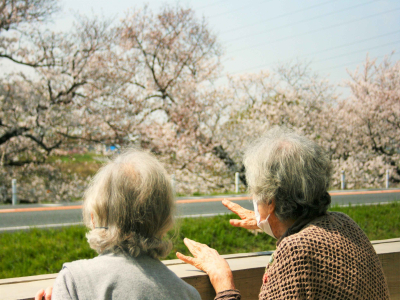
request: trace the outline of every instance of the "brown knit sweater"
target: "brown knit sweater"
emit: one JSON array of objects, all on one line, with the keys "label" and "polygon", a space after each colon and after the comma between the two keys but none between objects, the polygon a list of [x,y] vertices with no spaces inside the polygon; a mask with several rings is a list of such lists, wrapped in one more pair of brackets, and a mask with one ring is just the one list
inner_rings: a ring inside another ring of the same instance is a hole
[{"label": "brown knit sweater", "polygon": [[[283,239],[277,248],[266,270],[258,299],[330,299],[334,300],[355,299],[374,299],[385,300],[390,298],[388,288],[379,259],[373,247],[365,234],[353,220],[343,213],[332,212],[313,221],[298,233]],[[215,299],[222,300],[237,300],[241,298],[238,290],[231,290],[218,293]]]}]

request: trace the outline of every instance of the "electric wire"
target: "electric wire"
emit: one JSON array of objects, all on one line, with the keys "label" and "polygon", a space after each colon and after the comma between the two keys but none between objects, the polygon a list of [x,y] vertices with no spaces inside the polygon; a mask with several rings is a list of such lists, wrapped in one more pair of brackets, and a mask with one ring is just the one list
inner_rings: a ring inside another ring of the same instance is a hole
[{"label": "electric wire", "polygon": [[317,60],[315,61],[311,61],[314,63],[318,62],[322,62],[346,56],[359,53],[373,50],[400,43],[400,40],[397,40],[397,41],[381,45],[370,48],[368,48],[351,52],[335,56]]},{"label": "electric wire", "polygon": [[[366,59],[362,60],[359,60],[345,63],[340,65],[336,65],[332,67],[329,68],[316,70],[316,72],[320,74],[322,73],[326,73],[327,71],[345,67],[350,67],[350,66],[363,63],[365,60]],[[239,75],[243,73],[241,72],[236,72],[238,73],[233,73],[225,75],[220,76],[215,79],[218,79],[226,77],[227,77],[230,75]],[[374,59],[378,59],[383,58],[389,56],[387,55],[382,55],[380,56],[375,56]],[[395,52],[391,54],[390,57],[397,56],[400,54],[400,52]]]},{"label": "electric wire", "polygon": [[[213,15],[209,17],[207,18],[210,19],[222,16],[228,14],[233,13],[231,12],[241,11],[247,8],[248,8],[252,7],[248,5],[238,8],[236,8],[236,9],[224,12],[216,15]],[[255,4],[259,4],[263,2],[270,2],[274,0],[262,0]],[[254,4],[253,2],[252,4]]]},{"label": "electric wire", "polygon": [[231,53],[235,53],[250,49],[256,48],[271,44],[303,36],[322,31],[329,29],[338,27],[361,21],[375,17],[389,13],[392,13],[400,10],[400,8],[397,8],[393,9],[378,13],[370,15],[356,19],[341,23],[336,24],[313,30],[300,34],[298,34],[286,37],[271,41],[262,43],[248,47],[246,47],[232,51],[228,52]]},{"label": "electric wire", "polygon": [[218,1],[208,5],[197,7],[194,9],[197,10],[208,8],[219,4],[222,3],[227,2],[232,0],[221,0],[223,1]]},{"label": "electric wire", "polygon": [[276,20],[277,19],[301,12],[303,12],[313,8],[336,2],[340,0],[330,0],[325,2],[314,5],[295,11],[277,16],[266,20],[260,21],[254,23],[239,27],[231,29],[221,32],[222,34],[227,33],[234,31],[235,31],[250,27],[264,23],[268,21]]},{"label": "electric wire", "polygon": [[396,31],[391,32],[376,36],[364,39],[341,45],[329,48],[328,48],[314,52],[311,53],[298,56],[299,58],[301,57],[305,57],[318,54],[335,50],[345,47],[350,46],[361,43],[367,41],[373,40],[379,38],[384,37],[395,34],[400,33],[400,30],[396,30]]},{"label": "electric wire", "polygon": [[239,37],[229,40],[225,41],[228,43],[256,36],[270,32],[285,28],[291,27],[298,24],[305,23],[335,14],[344,12],[357,8],[371,4],[382,0],[375,0],[365,3],[359,4],[346,8],[331,12],[330,12],[323,14],[310,18],[309,18],[285,25],[272,28],[253,34]]},{"label": "electric wire", "polygon": [[[363,63],[366,60],[364,59],[363,61],[359,60],[346,63],[341,65],[337,65],[330,68],[322,69],[316,71],[319,73],[320,73],[335,69],[345,67],[347,66],[348,67],[352,65]],[[374,57],[374,59],[378,59],[383,58],[389,56],[387,55],[380,55],[382,56],[378,56]],[[398,52],[391,54],[390,57],[396,56],[400,54],[400,52]]]},{"label": "electric wire", "polygon": [[[342,48],[345,46],[357,44],[365,41],[370,40],[376,39],[381,37],[396,33],[400,33],[400,30],[387,34],[385,34],[366,39],[360,40],[360,41],[342,45],[335,47],[312,53],[299,56],[296,57],[282,62],[277,62],[259,65],[234,72],[233,74],[239,74],[244,72],[267,67],[270,67],[277,64],[282,63],[288,62],[294,59],[299,58],[305,57],[337,49]],[[374,47],[370,48],[371,47],[360,50],[357,50],[352,52],[348,52],[343,54],[317,60],[311,62],[313,63],[325,61],[349,55],[363,52],[373,50],[375,49],[384,47],[395,44],[400,42],[400,40],[397,41],[388,43]]]}]

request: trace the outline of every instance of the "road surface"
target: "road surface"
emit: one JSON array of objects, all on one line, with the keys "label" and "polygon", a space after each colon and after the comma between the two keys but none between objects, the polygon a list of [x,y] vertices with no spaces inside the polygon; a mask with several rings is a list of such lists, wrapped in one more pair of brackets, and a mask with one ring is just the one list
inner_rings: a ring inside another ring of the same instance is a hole
[{"label": "road surface", "polygon": [[[28,229],[32,227],[56,227],[73,225],[82,223],[81,210],[81,202],[76,202],[69,204],[38,204],[11,206],[12,205],[0,205],[0,232],[21,230]],[[232,195],[226,196],[177,198],[177,211],[179,217],[193,217],[204,216],[227,213],[228,211],[221,203],[222,199],[227,198],[250,210],[253,206],[249,199],[248,195]],[[387,190],[370,190],[348,191],[334,191],[330,192],[332,199],[332,205],[385,203],[393,201],[400,200],[400,189],[389,189]]]}]

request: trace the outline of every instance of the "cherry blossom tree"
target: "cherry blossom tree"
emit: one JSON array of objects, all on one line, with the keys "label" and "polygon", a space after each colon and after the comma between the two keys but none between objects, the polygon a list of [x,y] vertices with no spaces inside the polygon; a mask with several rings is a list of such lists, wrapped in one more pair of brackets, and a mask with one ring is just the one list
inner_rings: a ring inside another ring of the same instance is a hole
[{"label": "cherry blossom tree", "polygon": [[[220,50],[215,37],[208,30],[205,21],[196,19],[192,10],[165,6],[159,14],[155,15],[146,8],[127,14],[125,19],[111,30],[107,22],[102,23],[81,18],[75,27],[75,32],[57,33],[34,28],[22,33],[17,31],[20,24],[15,25],[15,38],[3,43],[2,57],[18,64],[30,67],[33,75],[29,76],[24,72],[11,74],[2,80],[0,87],[1,98],[0,149],[2,153],[1,160],[3,168],[20,166],[33,168],[40,164],[43,172],[47,156],[57,149],[64,149],[66,144],[117,143],[123,146],[133,144],[149,149],[167,161],[179,161],[180,167],[193,173],[193,157],[204,155],[207,151],[203,149],[205,136],[200,134],[200,128],[207,125],[202,119],[216,102],[210,97],[206,100],[199,99],[201,86],[210,85],[214,76],[218,75]],[[173,137],[175,148],[170,147],[170,139],[160,139],[160,132]],[[188,150],[193,154],[189,159]],[[189,146],[193,141],[197,145]]]},{"label": "cherry blossom tree", "polygon": [[[311,72],[304,64],[292,64],[280,67],[274,72],[262,72],[258,74],[249,74],[231,80],[231,86],[234,91],[236,107],[231,107],[232,117],[222,126],[226,128],[221,138],[224,147],[233,159],[233,163],[240,165],[241,151],[253,138],[274,125],[289,127],[304,134],[323,146],[328,152],[334,164],[332,188],[339,188],[341,171],[345,171],[347,188],[383,187],[385,170],[390,169],[392,183],[397,184],[399,180],[399,117],[400,107],[398,86],[399,62],[391,63],[388,57],[380,64],[368,57],[363,68],[350,74],[351,80],[346,82],[352,94],[347,98],[340,101],[335,92],[335,87]],[[233,134],[224,135],[226,131]]]},{"label": "cherry blossom tree", "polygon": [[[96,69],[100,54],[108,50],[110,38],[108,22],[99,22],[83,18],[79,19],[72,33],[56,33],[25,25],[45,20],[55,6],[54,1],[2,1],[1,14],[9,19],[3,21],[0,31],[0,57],[16,65],[25,66],[24,70],[4,73],[0,81],[0,145],[2,182],[9,183],[11,177],[17,177],[22,183],[21,198],[32,198],[31,192],[38,194],[38,190],[60,191],[60,187],[71,180],[62,174],[55,175],[57,170],[45,163],[48,155],[63,146],[66,141],[71,141],[68,134],[81,131],[79,121],[86,104],[88,96],[84,94],[83,87],[87,85],[94,85],[105,73]],[[45,182],[39,189],[31,189],[33,182]],[[49,197],[56,199],[60,194],[52,193]]]},{"label": "cherry blossom tree", "polygon": [[74,147],[117,144],[122,147],[135,146],[150,150],[162,160],[171,174],[175,174],[178,193],[222,191],[233,190],[234,173],[239,171],[242,184],[246,185],[245,170],[241,162],[243,150],[249,142],[272,126],[285,126],[301,132],[322,145],[328,152],[335,166],[333,186],[339,187],[341,170],[345,170],[350,187],[374,187],[382,185],[384,169],[391,169],[393,183],[399,183],[399,62],[391,63],[389,58],[380,64],[368,58],[363,68],[351,73],[347,84],[351,90],[350,98],[340,100],[333,85],[313,72],[307,63],[292,62],[270,71],[229,77],[229,85],[216,84],[215,80],[221,75],[221,47],[204,19],[197,18],[193,10],[175,6],[164,5],[157,13],[146,7],[130,11],[119,21],[112,22],[78,17],[72,31],[55,33],[41,26],[58,9],[56,0],[2,0],[0,4],[0,59],[22,67],[21,71],[7,72],[0,79],[0,180],[9,186],[12,178],[17,178],[22,184],[21,198],[54,201],[78,198],[89,179],[62,172],[57,163],[48,164],[49,155]]},{"label": "cherry blossom tree", "polygon": [[248,74],[230,79],[230,87],[233,98],[232,104],[229,108],[230,115],[228,121],[221,126],[220,134],[221,146],[231,159],[230,164],[234,165],[244,178],[244,168],[241,162],[242,152],[253,139],[263,134],[264,131],[273,126],[285,126],[299,131],[313,139],[323,141],[329,138],[325,129],[330,126],[326,118],[337,98],[334,87],[326,80],[320,78],[312,72],[307,64],[295,62],[287,65],[283,65],[273,71],[263,71],[257,74]]},{"label": "cherry blossom tree", "polygon": [[365,187],[371,187],[384,186],[384,177],[386,169],[391,171],[391,181],[396,184],[400,182],[400,61],[392,62],[389,55],[379,65],[376,59],[371,59],[367,56],[364,66],[349,73],[351,79],[346,82],[351,90],[351,96],[338,104],[338,116],[344,125],[341,130],[343,134],[341,143],[347,146],[342,146],[341,151],[336,151],[335,156],[340,166],[349,176],[349,180],[352,185],[361,185]]},{"label": "cherry blossom tree", "polygon": [[113,100],[97,107],[113,113],[96,113],[105,116],[104,120],[119,138],[118,144],[135,144],[148,149],[157,154],[166,164],[171,173],[175,173],[181,191],[208,190],[215,188],[224,186],[225,176],[215,176],[211,179],[209,173],[219,173],[215,167],[219,162],[212,152],[213,144],[212,135],[219,121],[218,112],[225,103],[220,101],[219,93],[213,86],[213,80],[219,75],[221,50],[215,36],[210,31],[205,21],[196,18],[193,10],[174,6],[164,6],[157,14],[146,8],[129,12],[117,27],[119,37],[115,52],[120,54],[115,56],[112,67],[120,78],[116,83],[121,85],[113,95]]},{"label": "cherry blossom tree", "polygon": [[44,21],[49,18],[52,14],[58,10],[57,1],[55,0],[0,0],[0,26],[1,30],[6,30],[17,29],[21,24],[28,23]]}]

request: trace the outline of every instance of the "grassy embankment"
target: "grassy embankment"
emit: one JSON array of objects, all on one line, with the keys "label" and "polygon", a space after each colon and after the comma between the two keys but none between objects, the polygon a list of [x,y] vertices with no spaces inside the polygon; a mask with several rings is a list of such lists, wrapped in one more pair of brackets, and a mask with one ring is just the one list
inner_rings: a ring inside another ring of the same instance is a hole
[{"label": "grassy embankment", "polygon": [[[58,155],[53,155],[47,158],[47,162],[60,170],[64,173],[75,174],[82,178],[86,178],[89,176],[93,176],[108,158],[111,158],[112,156],[108,157],[88,152],[84,154]],[[233,191],[213,192],[205,194],[197,192],[190,194],[177,193],[177,197],[194,196],[200,196],[231,195],[236,193]],[[70,199],[70,201],[78,201],[82,199],[78,197],[74,199]],[[241,188],[241,193],[246,193],[246,191],[242,185]],[[378,186],[375,188],[383,188]]]},{"label": "grassy embankment", "polygon": [[[83,154],[59,155],[49,156],[46,162],[61,170],[62,172],[67,173],[77,174],[79,177],[84,178],[95,175],[98,170],[109,157],[95,154],[90,152]],[[230,195],[236,193],[233,191],[227,191],[223,193],[210,193],[206,196],[223,195]],[[191,195],[179,193],[178,192],[177,196],[203,196],[206,194],[195,192]],[[73,201],[81,200],[81,198],[71,199]]]},{"label": "grassy embankment", "polygon": [[[54,230],[40,230],[36,229],[26,232],[4,233],[0,234],[0,278],[18,277],[59,272],[63,263],[79,259],[90,258],[97,256],[95,252],[89,248],[85,238],[86,228],[79,226]],[[220,254],[252,252],[256,251],[271,250],[275,249],[275,243],[272,238],[264,234],[255,235],[244,229],[231,227],[227,221],[235,215],[227,215],[208,218],[185,219],[179,220],[175,230],[168,233],[174,243],[174,248],[166,259],[176,259],[175,252],[189,253],[181,240],[185,237],[207,244],[218,250]],[[354,219],[365,232],[370,240],[386,239],[400,237],[400,202],[384,205],[344,207],[346,208],[335,207],[330,210],[344,212]]]},{"label": "grassy embankment", "polygon": [[86,153],[84,154],[79,154],[56,156],[55,155],[48,157],[46,162],[51,164],[58,168],[63,172],[68,173],[75,173],[84,178],[88,176],[93,176],[101,166],[106,157],[100,155],[96,155],[92,153]]},{"label": "grassy embankment", "polygon": [[[60,170],[65,173],[74,173],[83,178],[94,175],[107,159],[112,157],[103,156],[88,152],[84,154],[58,155],[53,155],[47,158],[47,162]],[[205,195],[207,196],[222,195],[231,195],[236,193],[233,191],[228,191],[221,193],[210,193]],[[197,192],[192,193],[194,194],[186,194],[178,193],[177,195],[178,197],[185,196],[205,196],[204,194]],[[77,201],[82,199],[80,197],[75,199],[71,199],[71,201]],[[241,192],[245,192],[244,190]]]}]

